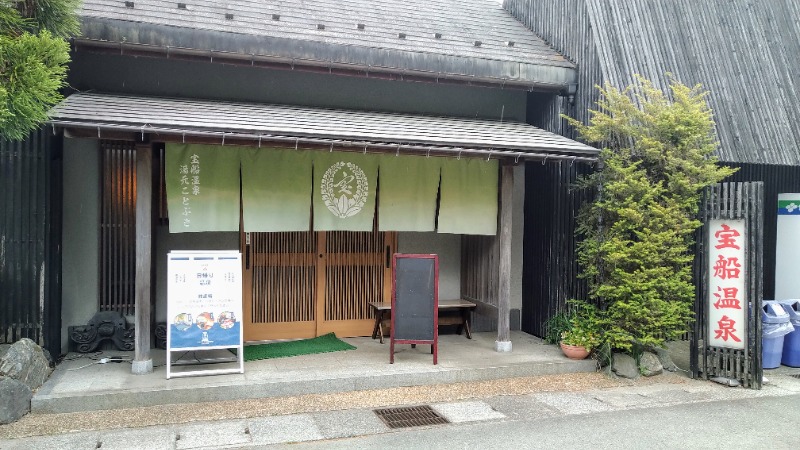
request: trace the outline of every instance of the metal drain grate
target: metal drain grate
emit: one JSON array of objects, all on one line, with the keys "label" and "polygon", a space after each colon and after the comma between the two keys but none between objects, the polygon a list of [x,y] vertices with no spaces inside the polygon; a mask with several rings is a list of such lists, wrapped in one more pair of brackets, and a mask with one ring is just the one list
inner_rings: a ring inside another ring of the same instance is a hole
[{"label": "metal drain grate", "polygon": [[796,374],[789,375],[792,377],[800,379],[800,373]]},{"label": "metal drain grate", "polygon": [[373,410],[383,422],[390,428],[401,428],[431,425],[446,424],[450,422],[447,419],[441,416],[427,404],[422,406],[406,407],[379,409]]}]

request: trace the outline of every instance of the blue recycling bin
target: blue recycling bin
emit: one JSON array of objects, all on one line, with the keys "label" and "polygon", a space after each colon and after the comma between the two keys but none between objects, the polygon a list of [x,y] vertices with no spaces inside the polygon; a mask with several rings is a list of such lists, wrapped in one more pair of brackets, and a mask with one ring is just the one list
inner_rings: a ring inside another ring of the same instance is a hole
[{"label": "blue recycling bin", "polygon": [[784,336],[794,330],[790,323],[790,316],[784,309],[781,304],[773,300],[763,300],[762,317],[762,366],[765,370],[780,367],[783,350]]},{"label": "blue recycling bin", "polygon": [[800,299],[793,299],[791,300],[783,300],[779,301],[785,312],[789,315],[794,331],[784,336],[783,348],[781,364],[792,367],[800,367]]}]

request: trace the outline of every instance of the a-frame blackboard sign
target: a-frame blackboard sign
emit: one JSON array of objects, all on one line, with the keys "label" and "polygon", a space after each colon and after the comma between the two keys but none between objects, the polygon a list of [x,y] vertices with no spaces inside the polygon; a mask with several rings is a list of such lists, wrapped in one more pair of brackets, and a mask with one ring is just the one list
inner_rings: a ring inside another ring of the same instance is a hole
[{"label": "a-frame blackboard sign", "polygon": [[394,364],[394,344],[430,344],[433,357],[433,363],[438,364],[438,255],[432,254],[394,254],[392,266],[392,304],[390,350],[390,363]]}]

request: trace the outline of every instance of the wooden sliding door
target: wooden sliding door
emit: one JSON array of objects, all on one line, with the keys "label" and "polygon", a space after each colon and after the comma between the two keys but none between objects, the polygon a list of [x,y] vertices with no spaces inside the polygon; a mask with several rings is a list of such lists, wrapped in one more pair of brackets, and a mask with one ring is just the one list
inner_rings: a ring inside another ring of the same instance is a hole
[{"label": "wooden sliding door", "polygon": [[334,331],[339,337],[364,336],[371,334],[373,324],[367,303],[374,301],[390,301],[391,287],[391,256],[396,246],[396,232],[310,232],[242,233],[242,244],[244,275],[243,310],[244,340],[249,341],[314,337]]},{"label": "wooden sliding door", "polygon": [[282,232],[278,233],[243,233],[243,313],[244,341],[313,337],[316,331],[315,304],[317,267],[316,269],[317,234],[306,232]]},{"label": "wooden sliding door", "polygon": [[328,232],[320,234],[323,241],[320,246],[324,251],[317,267],[320,271],[318,312],[317,333],[322,334],[334,332],[339,336],[365,336],[371,334],[374,323],[370,316],[369,302],[380,301],[391,302],[391,256],[395,249],[396,233],[388,232]]}]

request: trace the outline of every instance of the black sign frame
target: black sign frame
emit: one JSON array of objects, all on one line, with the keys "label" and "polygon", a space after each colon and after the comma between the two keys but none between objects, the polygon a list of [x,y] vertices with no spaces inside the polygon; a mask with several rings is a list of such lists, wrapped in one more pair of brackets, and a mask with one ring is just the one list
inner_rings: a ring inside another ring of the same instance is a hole
[{"label": "black sign frame", "polygon": [[[406,254],[394,253],[392,261],[392,304],[390,346],[390,364],[394,363],[395,344],[424,344],[431,345],[434,366],[438,363],[438,305],[439,269],[438,254]],[[410,269],[428,269],[432,263],[432,276],[424,286],[412,277]],[[412,306],[412,310],[405,309]]]}]

